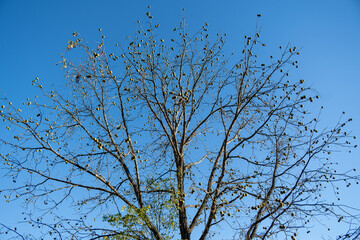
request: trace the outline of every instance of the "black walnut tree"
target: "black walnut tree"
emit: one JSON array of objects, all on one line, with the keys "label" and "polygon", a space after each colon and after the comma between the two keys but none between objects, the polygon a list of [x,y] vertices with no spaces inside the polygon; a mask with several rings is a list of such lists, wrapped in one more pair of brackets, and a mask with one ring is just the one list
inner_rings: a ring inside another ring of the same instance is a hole
[{"label": "black walnut tree", "polygon": [[[103,40],[93,49],[75,32],[60,63],[66,71],[66,86],[59,90],[46,88],[37,77],[33,82],[42,94],[24,102],[24,111],[4,98],[1,111],[2,127],[10,130],[11,138],[1,139],[2,160],[15,185],[1,190],[7,202],[17,198],[45,211],[25,214],[25,220],[39,229],[39,234],[60,239],[202,239],[220,239],[224,231],[233,230],[232,236],[237,239],[296,239],[297,235],[307,231],[309,223],[323,216],[333,216],[340,222],[348,222],[350,230],[357,230],[353,224],[358,212],[342,205],[340,200],[332,202],[322,196],[326,186],[338,192],[336,183],[344,182],[348,187],[359,178],[352,172],[336,172],[336,162],[330,158],[331,152],[355,146],[350,143],[352,137],[345,130],[345,124],[351,120],[341,120],[332,128],[320,129],[319,118],[307,112],[307,105],[319,97],[304,82],[290,77],[291,68],[298,68],[297,56],[301,53],[293,46],[280,47],[280,55],[268,58],[259,54],[265,46],[258,31],[252,36],[245,36],[243,50],[235,54],[228,54],[224,49],[225,35],[209,36],[207,23],[198,33],[187,33],[185,20],[164,40],[155,32],[160,25],[154,25],[149,11],[147,28],[141,27],[128,44],[118,44],[114,53],[106,52],[105,37],[99,28]],[[63,216],[57,209],[70,203],[80,216]],[[3,230],[25,239],[17,230],[3,225]],[[354,237],[355,231],[348,231],[347,238]],[[73,52],[75,61],[67,60]],[[94,215],[101,217],[95,222]]]}]

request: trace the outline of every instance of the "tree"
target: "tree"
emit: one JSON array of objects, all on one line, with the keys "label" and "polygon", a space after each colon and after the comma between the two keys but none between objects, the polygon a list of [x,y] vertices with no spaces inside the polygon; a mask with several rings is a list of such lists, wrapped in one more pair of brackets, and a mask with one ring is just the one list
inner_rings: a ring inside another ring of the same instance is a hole
[{"label": "tree", "polygon": [[[258,55],[265,44],[261,41],[259,29],[251,38],[246,36],[243,52],[228,57],[223,49],[226,35],[209,36],[207,23],[195,34],[187,34],[185,20],[174,31],[175,37],[169,40],[159,39],[155,32],[159,25],[152,24],[152,15],[148,13],[148,28],[139,30],[128,46],[118,45],[117,53],[105,52],[105,38],[101,30],[102,42],[94,49],[84,42],[78,33],[74,33],[61,63],[66,71],[66,88],[47,90],[37,77],[32,83],[42,92],[42,97],[37,97],[24,103],[29,111],[23,111],[10,102],[3,103],[1,113],[6,128],[16,133],[12,139],[0,139],[9,152],[1,155],[16,185],[3,191],[8,201],[17,197],[34,204],[35,208],[45,205],[48,214],[56,215],[54,222],[45,216],[38,219],[31,214],[26,217],[33,225],[41,227],[43,234],[69,238],[114,239],[190,239],[195,234],[200,239],[221,238],[221,228],[232,228],[235,239],[295,239],[302,229],[307,229],[309,222],[322,216],[332,216],[356,229],[352,223],[357,220],[357,211],[342,205],[340,200],[334,203],[321,196],[327,186],[336,190],[336,184],[345,181],[348,187],[359,178],[350,171],[342,173],[336,171],[336,162],[330,158],[331,152],[355,146],[349,142],[352,136],[343,130],[350,119],[338,122],[334,128],[319,130],[319,117],[306,112],[307,104],[316,101],[315,91],[306,86],[303,80],[289,80],[290,67],[298,68],[298,62],[294,59],[301,52],[289,45],[281,49],[281,54],[268,60]],[[63,216],[55,210],[71,200],[80,217]],[[73,62],[66,59],[75,49],[83,58]],[[92,220],[94,215],[102,215],[104,221],[99,223]]]}]

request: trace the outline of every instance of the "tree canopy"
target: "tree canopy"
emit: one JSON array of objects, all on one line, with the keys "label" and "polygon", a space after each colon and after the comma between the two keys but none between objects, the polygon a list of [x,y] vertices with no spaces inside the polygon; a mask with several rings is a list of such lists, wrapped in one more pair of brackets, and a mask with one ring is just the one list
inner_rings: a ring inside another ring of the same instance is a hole
[{"label": "tree canopy", "polygon": [[[66,72],[64,88],[53,90],[36,77],[32,84],[43,93],[24,102],[23,109],[3,98],[1,109],[2,127],[11,131],[12,138],[1,139],[2,159],[15,183],[2,191],[8,201],[18,198],[28,204],[33,203],[34,208],[45,208],[46,212],[27,214],[25,219],[39,229],[41,235],[70,239],[220,239],[224,230],[235,239],[293,239],[310,229],[310,223],[329,215],[349,225],[349,232],[338,238],[354,237],[358,212],[349,206],[322,196],[327,188],[336,190],[345,181],[347,187],[359,180],[353,168],[345,172],[336,171],[336,161],[331,158],[331,152],[356,147],[351,142],[353,138],[346,130],[346,124],[352,120],[341,117],[335,126],[323,129],[319,126],[320,114],[308,113],[308,106],[318,98],[315,91],[306,85],[305,80],[290,78],[290,73],[298,68],[299,50],[290,44],[280,48],[280,54],[266,57],[261,54],[266,45],[260,37],[261,29],[257,29],[254,35],[244,37],[244,49],[239,52],[229,53],[223,49],[227,35],[210,36],[207,23],[196,33],[187,32],[185,18],[173,32],[173,38],[160,38],[156,31],[160,24],[154,24],[149,11],[147,24],[140,26],[135,36],[114,46],[107,46],[101,29],[101,42],[93,49],[79,33],[74,33],[60,64]],[[65,216],[58,209],[70,203],[79,215]],[[92,216],[100,216],[100,220],[95,221]]]}]

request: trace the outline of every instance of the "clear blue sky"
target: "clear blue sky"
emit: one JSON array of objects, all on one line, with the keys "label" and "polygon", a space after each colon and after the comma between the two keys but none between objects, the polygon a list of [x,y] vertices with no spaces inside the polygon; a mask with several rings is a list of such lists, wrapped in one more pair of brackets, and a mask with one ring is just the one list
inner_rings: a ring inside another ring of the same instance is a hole
[{"label": "clear blue sky", "polygon": [[[152,14],[161,27],[164,34],[181,20],[182,8],[186,9],[187,22],[191,30],[199,29],[207,21],[210,25],[209,30],[213,33],[228,33],[227,49],[238,49],[242,47],[243,35],[254,33],[258,13],[263,14],[259,25],[263,26],[262,38],[268,45],[266,54],[277,53],[279,45],[290,43],[302,48],[300,59],[300,69],[293,78],[305,79],[307,83],[318,91],[320,96],[319,106],[324,105],[326,110],[322,117],[324,124],[334,125],[343,110],[354,120],[349,127],[355,135],[360,136],[360,0],[303,0],[299,1],[279,0],[254,0],[250,1],[236,0],[182,0],[172,1],[160,0],[144,1],[138,0],[126,1],[64,0],[60,1],[52,0],[43,1],[31,0],[0,0],[0,54],[0,90],[15,103],[21,104],[26,96],[33,96],[31,82],[36,77],[40,77],[44,85],[51,85],[63,81],[64,72],[55,64],[60,60],[59,53],[64,51],[75,30],[84,35],[90,44],[100,40],[97,28],[101,27],[110,41],[123,41],[126,36],[135,33],[136,21],[145,19],[148,4],[152,6]],[[6,223],[10,212],[13,217],[11,221],[19,218],[20,208],[13,204],[8,207],[1,198],[0,205],[0,222]],[[338,153],[337,157],[344,158],[344,168],[360,167],[360,151],[354,151],[351,155]],[[360,197],[359,187],[350,193],[344,191],[343,201],[352,201],[355,197],[354,193]],[[324,229],[318,228],[318,240]]]}]

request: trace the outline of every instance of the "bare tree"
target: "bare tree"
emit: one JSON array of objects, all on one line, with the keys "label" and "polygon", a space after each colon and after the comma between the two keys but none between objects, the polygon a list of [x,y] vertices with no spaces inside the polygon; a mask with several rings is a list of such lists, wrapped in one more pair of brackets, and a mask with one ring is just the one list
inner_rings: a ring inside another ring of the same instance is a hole
[{"label": "bare tree", "polygon": [[[2,146],[10,152],[2,155],[10,176],[17,182],[12,188],[2,190],[8,201],[17,197],[37,207],[47,209],[42,218],[26,216],[27,221],[42,229],[42,234],[68,239],[190,239],[196,237],[200,239],[221,238],[223,229],[231,229],[235,239],[295,239],[300,230],[308,228],[308,223],[323,216],[333,216],[343,222],[357,221],[357,210],[336,202],[332,202],[321,195],[326,187],[336,190],[336,184],[345,181],[349,185],[359,179],[351,171],[340,173],[335,170],[336,162],[330,159],[331,152],[355,146],[350,143],[351,136],[343,129],[350,120],[340,120],[333,128],[319,129],[319,117],[306,112],[306,106],[317,99],[316,92],[307,87],[303,80],[294,80],[289,77],[290,69],[299,67],[295,56],[301,53],[294,46],[282,47],[280,55],[268,58],[258,56],[265,45],[260,38],[260,29],[251,37],[246,36],[243,52],[227,57],[223,49],[225,36],[209,37],[207,23],[195,34],[187,34],[185,20],[175,30],[173,39],[160,39],[155,32],[159,25],[154,25],[149,12],[148,28],[139,30],[128,46],[119,43],[117,53],[105,52],[105,36],[94,50],[75,32],[74,40],[70,41],[61,63],[66,71],[67,86],[60,90],[46,90],[38,78],[32,82],[42,92],[42,96],[27,100],[24,104],[28,110],[23,111],[10,102],[4,101],[1,112],[5,127],[12,130],[13,138],[2,139]],[[71,202],[78,211],[79,217],[61,215],[57,209]],[[72,62],[66,59],[74,51],[83,59]],[[103,215],[103,221],[94,221],[90,216]],[[55,215],[55,220],[48,220],[47,215]]]}]

